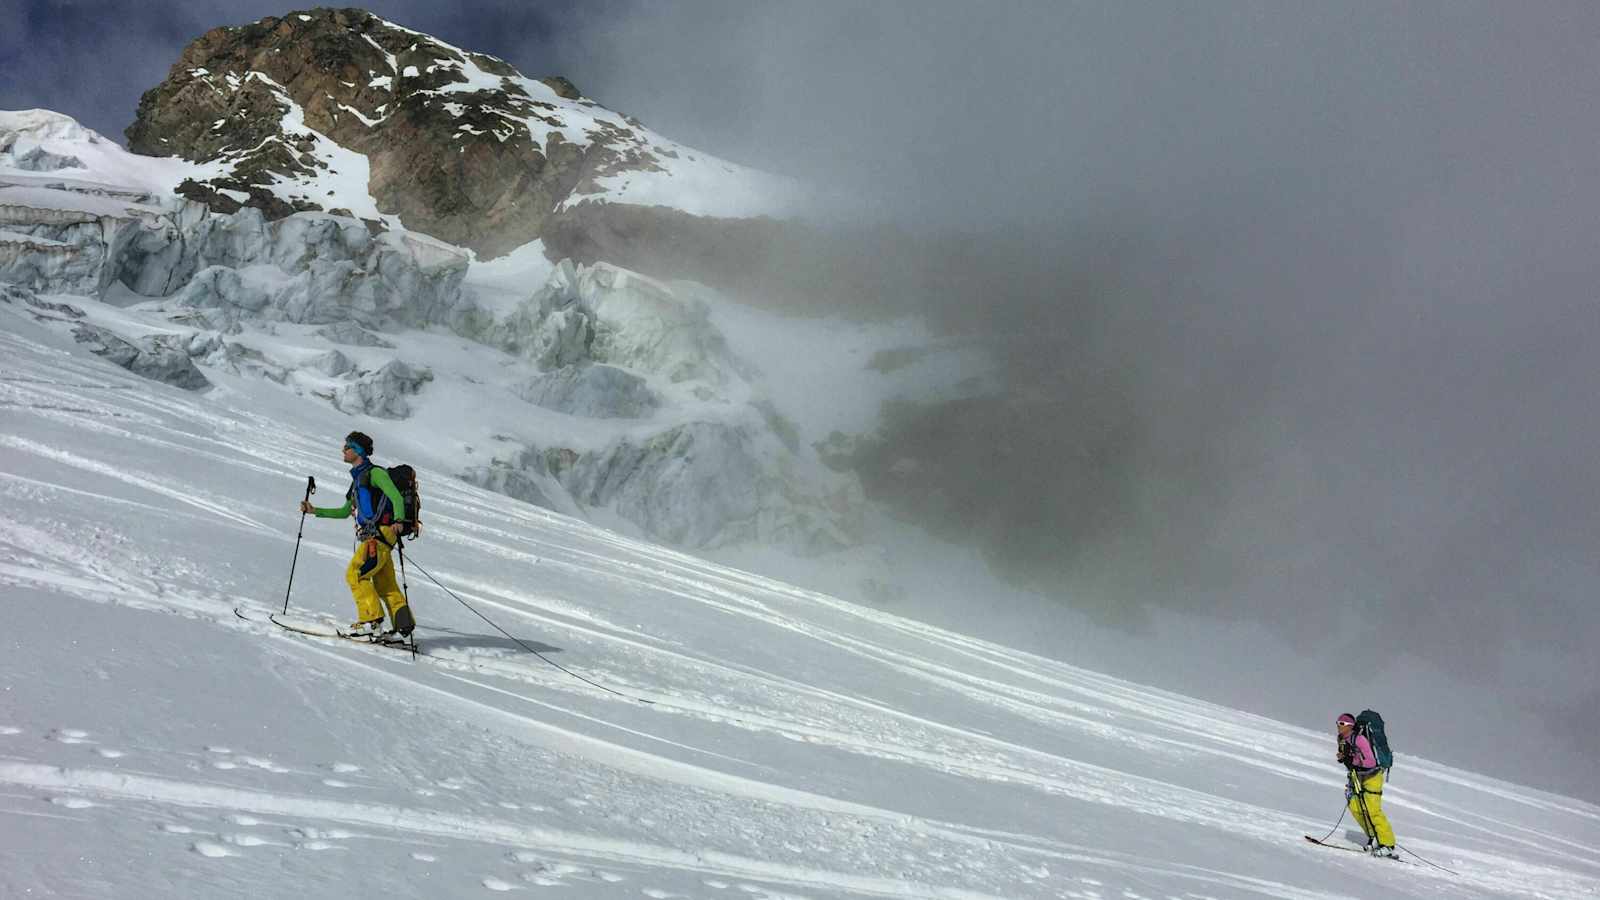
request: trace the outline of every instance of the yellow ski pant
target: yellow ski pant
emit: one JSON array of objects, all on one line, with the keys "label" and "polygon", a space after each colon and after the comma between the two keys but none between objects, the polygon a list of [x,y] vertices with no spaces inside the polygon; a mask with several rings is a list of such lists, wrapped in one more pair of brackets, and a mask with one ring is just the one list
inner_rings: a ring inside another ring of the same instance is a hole
[{"label": "yellow ski pant", "polygon": [[382,621],[385,605],[392,622],[395,612],[406,606],[406,599],[396,580],[390,547],[395,544],[396,536],[393,527],[381,527],[384,540],[372,539],[358,543],[355,553],[347,569],[346,578],[356,604],[359,622]]},{"label": "yellow ski pant", "polygon": [[1395,843],[1394,833],[1382,808],[1382,792],[1385,774],[1380,770],[1363,779],[1353,772],[1348,775],[1352,785],[1356,790],[1348,802],[1350,811],[1369,838],[1375,838],[1380,845],[1393,847]]}]

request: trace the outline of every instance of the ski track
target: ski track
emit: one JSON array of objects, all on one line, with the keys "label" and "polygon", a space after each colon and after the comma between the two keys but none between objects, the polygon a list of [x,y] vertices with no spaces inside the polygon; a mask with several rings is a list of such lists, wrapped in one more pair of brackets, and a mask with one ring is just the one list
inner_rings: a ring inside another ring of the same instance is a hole
[{"label": "ski track", "polygon": [[[114,463],[23,436],[10,427],[0,434],[0,492],[12,507],[38,510],[0,533],[0,583],[211,622],[226,629],[276,635],[262,646],[324,672],[355,669],[431,709],[453,709],[590,765],[823,822],[841,816],[898,834],[936,840],[980,858],[986,886],[1006,865],[1030,867],[1011,888],[1061,882],[1050,896],[1099,897],[1106,877],[1156,893],[1314,899],[1360,896],[1128,854],[1045,836],[928,818],[787,785],[772,767],[640,727],[683,718],[694,726],[680,734],[710,737],[727,727],[911,769],[1114,809],[1120,814],[1207,829],[1226,821],[1230,834],[1274,847],[1318,826],[1304,815],[1092,763],[970,727],[952,725],[880,700],[823,687],[730,659],[710,658],[680,641],[616,622],[558,588],[535,594],[456,570],[494,571],[493,561],[540,568],[558,582],[707,611],[743,629],[790,635],[879,673],[906,695],[923,691],[985,711],[985,721],[1030,725],[1025,734],[1125,746],[1128,752],[1186,763],[1202,757],[1315,787],[1336,783],[1323,736],[923,625],[586,527],[457,482],[429,476],[430,545],[457,551],[436,577],[481,609],[534,626],[575,655],[585,676],[656,703],[648,713],[510,652],[428,647],[414,660],[392,649],[330,644],[232,617],[239,590],[220,585],[209,566],[108,531],[97,534],[46,512],[57,502],[84,502],[124,510],[157,528],[164,522],[240,534],[282,550],[289,510],[243,501],[122,461]],[[693,873],[707,886],[782,897],[770,887],[862,897],[988,898],[1008,895],[854,871],[544,827],[453,811],[300,795],[132,771],[37,763],[15,756],[23,728],[0,725],[0,781],[67,812],[0,808],[5,816],[72,822],[108,803],[221,812],[237,827],[277,826],[288,839],[166,823],[199,856],[220,861],[268,848],[338,852],[350,840],[426,840],[540,848],[510,854],[528,873],[483,876],[480,887],[495,891],[564,884],[597,865]],[[150,385],[135,377],[1,331],[0,409],[79,436],[64,446],[95,446],[95,435],[175,463],[170,471],[227,470],[295,484],[304,468],[327,470],[326,447],[299,433],[261,443],[272,421]],[[1390,808],[1408,817],[1409,846],[1463,873],[1458,877],[1424,869],[1410,876],[1451,896],[1597,897],[1600,850],[1533,824],[1501,822],[1437,792],[1466,789],[1547,815],[1600,823],[1596,807],[1407,758],[1407,781]],[[220,746],[191,751],[103,742],[93,730],[61,725],[43,739],[111,763],[164,755],[190,759],[219,776],[293,777],[348,792],[371,782],[354,763],[294,765]],[[300,558],[343,559],[349,551],[321,540],[303,540]],[[1308,862],[1335,873],[1366,861],[1308,858]],[[139,499],[94,490],[96,480],[144,493]],[[1199,715],[1215,723],[1198,736],[1191,725]],[[1544,862],[1558,846],[1565,868]],[[1541,858],[1507,856],[1511,844]],[[578,858],[576,867],[539,854]]]}]

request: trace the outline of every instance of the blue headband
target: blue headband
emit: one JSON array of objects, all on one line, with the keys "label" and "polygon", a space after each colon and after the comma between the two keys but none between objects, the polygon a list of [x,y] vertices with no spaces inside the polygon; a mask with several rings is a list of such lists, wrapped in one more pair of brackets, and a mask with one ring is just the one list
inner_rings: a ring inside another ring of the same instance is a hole
[{"label": "blue headband", "polygon": [[368,456],[368,452],[354,441],[347,441],[346,447],[356,452],[359,457],[365,458]]}]

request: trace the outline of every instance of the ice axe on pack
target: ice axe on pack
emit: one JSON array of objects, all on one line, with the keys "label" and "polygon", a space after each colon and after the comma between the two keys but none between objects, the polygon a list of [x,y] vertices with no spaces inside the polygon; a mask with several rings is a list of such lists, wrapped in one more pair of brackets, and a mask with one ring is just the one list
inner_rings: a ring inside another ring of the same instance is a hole
[{"label": "ice axe on pack", "polygon": [[294,573],[297,563],[299,547],[303,536],[303,527],[306,514],[305,504],[309,503],[310,496],[316,492],[315,477],[308,476],[305,494],[302,503],[302,508],[300,521],[288,584],[285,595],[284,614],[287,614]]}]

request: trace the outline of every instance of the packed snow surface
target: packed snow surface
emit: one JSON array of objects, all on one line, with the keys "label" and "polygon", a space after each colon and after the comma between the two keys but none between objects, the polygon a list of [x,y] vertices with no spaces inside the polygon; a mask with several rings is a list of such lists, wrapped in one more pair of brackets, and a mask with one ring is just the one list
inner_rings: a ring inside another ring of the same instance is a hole
[{"label": "packed snow surface", "polygon": [[[1404,754],[1384,798],[1409,862],[1394,863],[1308,845],[1302,834],[1350,840],[1332,738],[856,606],[619,536],[421,469],[426,534],[406,554],[420,653],[287,633],[265,619],[284,606],[291,559],[298,554],[289,606],[302,621],[347,621],[354,611],[341,578],[351,548],[347,522],[308,519],[297,551],[298,501],[314,475],[321,505],[337,505],[345,486],[341,435],[366,421],[220,371],[210,392],[196,395],[137,378],[36,324],[20,305],[0,303],[0,606],[6,626],[0,665],[0,897],[469,897],[561,887],[580,898],[1557,898],[1600,896],[1600,808]],[[405,441],[387,441],[378,423],[379,462],[407,459]]]}]

